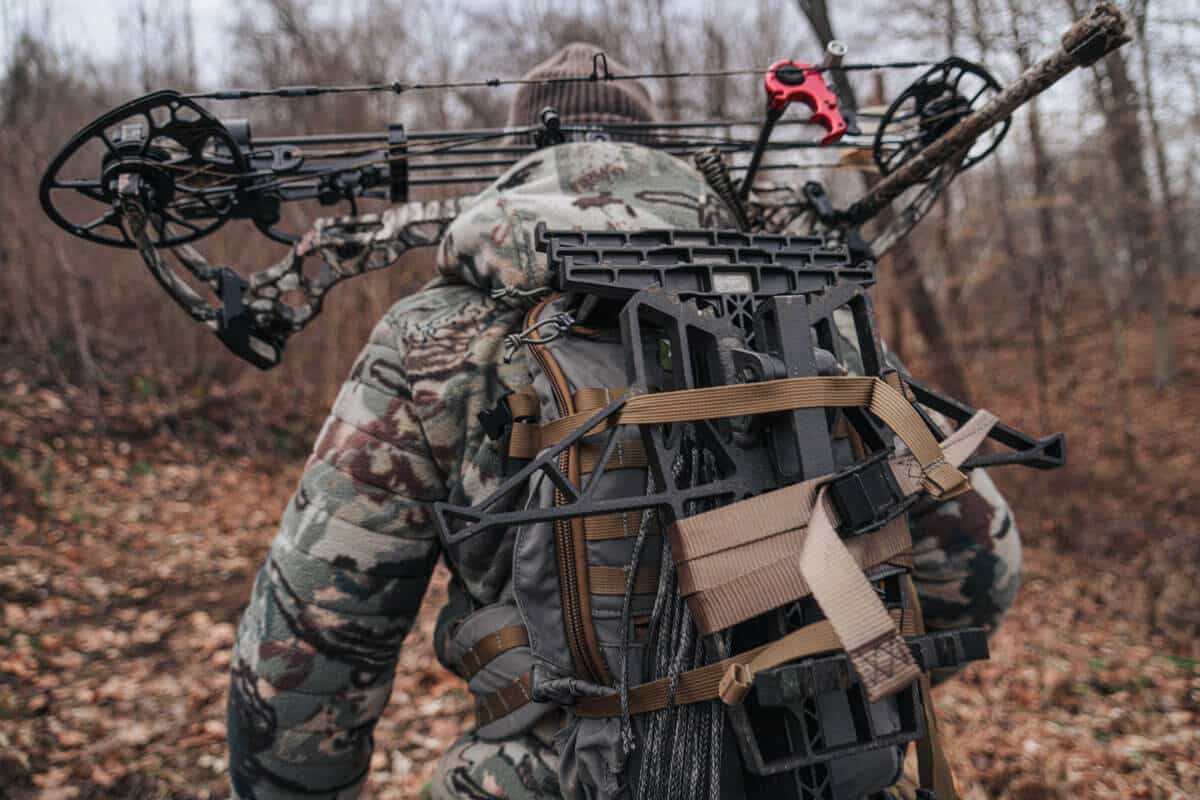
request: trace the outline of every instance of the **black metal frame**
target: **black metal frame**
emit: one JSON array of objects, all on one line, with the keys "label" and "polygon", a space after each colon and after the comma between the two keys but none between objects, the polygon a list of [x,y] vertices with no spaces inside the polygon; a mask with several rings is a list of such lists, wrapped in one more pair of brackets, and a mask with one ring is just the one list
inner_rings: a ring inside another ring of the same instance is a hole
[{"label": "black metal frame", "polygon": [[[536,236],[559,290],[623,302],[618,316],[631,394],[672,391],[822,374],[830,362],[844,359],[834,315],[840,309],[850,314],[865,374],[879,376],[886,372],[867,289],[876,279],[873,262],[853,263],[848,249],[812,238],[749,234],[733,231],[551,231],[539,225]],[[622,434],[620,415],[628,399],[619,397],[569,435],[528,462],[482,502],[469,508],[438,502],[433,509],[444,542],[452,546],[470,537],[511,527],[621,511],[656,510],[664,527],[701,509],[727,504],[799,481],[825,476],[843,538],[872,531],[910,509],[917,496],[905,498],[887,466],[891,448],[878,420],[863,409],[799,409],[747,418],[727,417],[639,426],[656,491],[623,497],[595,496]],[[844,654],[781,666],[758,676],[746,705],[731,707],[728,716],[748,784],[775,793],[775,776],[794,772],[791,793],[804,800],[832,798],[829,761],[902,744],[926,735],[919,685],[896,694],[893,706],[901,723],[895,730],[876,730],[864,692]],[[979,630],[911,638],[914,656],[924,668],[954,665],[986,656],[986,639]],[[976,461],[1050,467],[1062,460],[1062,434],[1036,440],[1006,426],[997,426],[991,437],[1017,451]],[[763,643],[813,620],[815,604],[796,603],[734,628],[739,647]],[[826,742],[815,695],[842,691],[854,736],[835,745]],[[841,413],[869,451],[866,459],[836,472],[830,431]],[[713,456],[717,478],[699,485],[676,480],[671,467],[696,446]],[[562,468],[559,455],[585,439],[604,443],[593,471],[577,483]],[[552,483],[565,501],[551,508],[523,508],[514,502],[539,474]],[[975,410],[912,382],[915,398],[961,423]],[[902,569],[881,568],[870,573],[886,605],[903,608]],[[791,744],[786,756],[772,756],[757,725],[770,718]],[[494,417],[489,435],[502,434],[511,417]],[[943,432],[925,416],[933,435],[944,439]]]}]

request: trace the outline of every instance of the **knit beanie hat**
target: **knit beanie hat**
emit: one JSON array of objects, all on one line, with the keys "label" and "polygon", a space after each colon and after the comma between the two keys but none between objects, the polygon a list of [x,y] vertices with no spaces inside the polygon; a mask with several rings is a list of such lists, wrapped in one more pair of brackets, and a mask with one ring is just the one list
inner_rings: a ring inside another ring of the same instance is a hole
[{"label": "knit beanie hat", "polygon": [[[573,81],[561,83],[540,83],[520,85],[510,109],[508,127],[539,125],[541,111],[548,106],[553,107],[565,124],[654,122],[657,116],[650,93],[640,81],[628,80],[610,81],[601,79],[593,81]],[[602,49],[592,44],[573,42],[530,70],[524,77],[528,80],[552,81],[556,79],[588,77],[593,74],[594,56]],[[617,75],[629,72],[625,66],[606,56],[608,72]],[[614,135],[613,139],[633,139],[639,137]],[[599,75],[604,75],[604,62],[599,61]]]}]

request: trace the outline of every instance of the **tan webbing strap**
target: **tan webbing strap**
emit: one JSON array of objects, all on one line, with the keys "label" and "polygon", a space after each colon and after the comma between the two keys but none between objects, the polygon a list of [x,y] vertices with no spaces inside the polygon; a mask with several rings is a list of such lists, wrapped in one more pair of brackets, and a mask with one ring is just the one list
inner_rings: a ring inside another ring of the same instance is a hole
[{"label": "tan webbing strap", "polygon": [[907,397],[907,392],[905,392],[905,388],[899,372],[895,370],[889,370],[881,376],[892,388],[903,394]]},{"label": "tan webbing strap", "polygon": [[947,461],[957,467],[966,461],[982,444],[998,420],[996,416],[986,410],[981,409],[943,441],[941,445]]},{"label": "tan webbing strap", "polygon": [[513,682],[491,693],[479,697],[476,706],[476,717],[478,726],[487,725],[527,704],[532,701],[530,690],[530,673],[526,672]]},{"label": "tan webbing strap", "polygon": [[731,550],[807,525],[816,497],[816,489],[820,480],[811,480],[785,487],[676,521],[669,527],[673,558],[679,564]]},{"label": "tan webbing strap", "polygon": [[827,407],[865,407],[885,422],[908,447],[921,467],[923,484],[937,498],[962,489],[967,479],[955,468],[946,462],[938,443],[904,395],[879,378],[854,376],[790,378],[754,383],[638,395],[629,398],[619,415],[619,424],[653,424],[769,413],[804,408]]},{"label": "tan webbing strap", "polygon": [[[700,562],[691,562],[678,568],[682,593],[685,587],[695,591],[687,596],[688,605],[702,635],[710,634],[811,594],[811,587],[801,572],[798,557],[806,530],[786,533],[787,542],[781,542],[780,550],[770,550],[761,558],[768,563],[751,571],[731,577],[721,582],[720,565],[714,565],[715,577],[708,572],[709,566]],[[905,518],[899,517],[877,531],[848,540],[845,544],[853,559],[865,569],[885,562],[903,564],[909,560],[905,555],[913,545]],[[719,584],[710,589],[697,589],[700,580],[711,580]]]},{"label": "tan webbing strap", "polygon": [[[865,407],[884,421],[909,448],[921,470],[922,484],[935,497],[943,497],[963,490],[967,483],[966,477],[946,461],[936,440],[903,394],[878,377],[830,376],[790,378],[753,383],[637,395],[630,397],[618,413],[596,427],[593,433],[600,433],[615,424],[661,424],[777,412],[802,408],[831,407]],[[593,409],[568,415],[541,426],[537,438],[539,449],[554,445],[573,432],[595,413]]]},{"label": "tan webbing strap", "polygon": [[[941,448],[946,462],[956,468],[962,465],[982,444],[997,421],[997,417],[989,411],[981,409],[941,442]],[[906,495],[914,493],[921,488],[922,468],[912,455],[906,454],[892,458],[890,464],[893,474],[899,485]],[[949,499],[959,492],[943,495],[943,499]],[[959,491],[969,490],[969,484],[965,484]]]},{"label": "tan webbing strap", "polygon": [[[526,423],[514,422],[510,438],[509,456],[520,458],[531,458],[544,449],[559,443],[594,415],[596,408],[589,411],[573,413],[541,425]],[[591,433],[601,433],[609,428],[611,424],[600,424]]]},{"label": "tan webbing strap", "polygon": [[[617,443],[606,467],[607,472],[618,469],[643,469],[647,467],[648,463],[643,443],[640,439],[623,439]],[[581,474],[587,474],[593,472],[603,452],[603,446],[598,444],[584,443],[581,449]]]},{"label": "tan webbing strap", "polygon": [[[801,573],[796,557],[804,542],[820,479],[786,487],[678,521],[667,530],[680,576],[680,588],[702,632],[706,635],[808,594],[811,589]],[[848,540],[845,547],[862,569],[900,556],[911,545],[906,526],[901,519],[876,532]],[[989,412],[980,411],[943,442],[947,462],[957,467],[980,445],[996,419]],[[908,454],[892,459],[892,467],[906,495],[921,489],[921,470],[914,458]]]},{"label": "tan webbing strap", "polygon": [[574,407],[576,412],[594,412],[607,405],[614,400],[625,395],[628,391],[627,387],[586,387],[576,390],[573,394]]},{"label": "tan webbing strap", "polygon": [[[643,514],[640,510],[620,513],[613,513],[583,518],[586,541],[602,541],[635,537],[639,534]],[[653,520],[648,520],[648,524],[653,525]]]},{"label": "tan webbing strap", "polygon": [[[926,723],[927,735],[917,743],[918,770],[921,787],[932,791],[939,800],[959,800],[951,768],[943,748],[932,697],[931,681],[928,674],[922,674],[920,681],[923,710]],[[905,576],[907,592],[912,609],[913,624],[917,635],[926,633],[918,595],[911,576]]]},{"label": "tan webbing strap", "polygon": [[[543,428],[537,424],[514,422],[511,427],[508,452],[510,457],[521,459],[532,459],[545,447],[551,446],[557,442],[543,442]],[[640,439],[626,439],[618,443],[607,465],[607,470],[624,469],[642,469],[648,466],[644,445]],[[603,451],[603,445],[584,442],[581,448],[581,473],[586,474],[593,471]],[[587,418],[586,414],[579,419]]]},{"label": "tan webbing strap", "polygon": [[[629,692],[629,706],[631,714],[642,714],[666,708],[672,699],[675,705],[685,705],[717,699],[721,682],[726,670],[733,665],[747,663],[771,645],[765,645],[720,661],[682,673],[678,676],[674,698],[670,697],[670,678],[663,678],[633,687]],[[783,638],[810,640],[822,648],[803,653],[803,648],[795,647],[799,657],[838,648],[838,644],[828,623],[823,621],[792,632]],[[621,712],[619,696],[615,694],[598,697],[582,698],[573,708],[575,715],[586,718],[618,716]]]},{"label": "tan webbing strap", "polygon": [[529,645],[528,633],[524,625],[514,624],[500,629],[476,642],[463,656],[459,663],[460,672],[467,681],[473,677],[489,663],[500,655],[518,647]]},{"label": "tan webbing strap", "polygon": [[510,457],[520,459],[533,459],[541,449],[540,438],[540,427],[535,423],[513,422],[510,431],[509,438],[508,453]]},{"label": "tan webbing strap", "polygon": [[883,378],[890,386],[898,391],[908,400],[912,403],[917,402],[914,392],[908,384],[897,370],[889,370],[883,374]]},{"label": "tan webbing strap", "polygon": [[[603,595],[625,595],[628,571],[624,568],[591,566],[589,570],[589,589],[592,594]],[[652,567],[643,567],[639,569],[635,577],[633,590],[635,594],[654,594],[657,590],[659,579],[659,572],[656,564]]]},{"label": "tan webbing strap", "polygon": [[969,489],[969,483],[966,477],[955,467],[946,462],[941,447],[912,405],[903,395],[881,380],[875,379],[869,410],[884,421],[901,440],[906,444],[921,466],[923,485],[934,498],[948,497]]},{"label": "tan webbing strap", "polygon": [[[745,546],[807,524],[816,498],[816,489],[825,478],[819,478],[789,486],[679,520],[669,530],[675,560],[679,564]],[[981,410],[941,443],[945,460],[953,466],[958,467],[978,448],[996,422],[997,417],[985,410]],[[908,454],[892,459],[893,470],[906,476],[914,460]],[[912,481],[903,481],[900,486],[906,495],[914,493],[920,486]]]},{"label": "tan webbing strap", "polygon": [[827,621],[821,621],[785,636],[759,649],[749,663],[736,663],[729,665],[723,675],[718,688],[718,696],[727,705],[740,705],[753,685],[755,675],[759,672],[810,655],[840,648],[840,643],[832,625]]},{"label": "tan webbing strap", "polygon": [[523,386],[507,396],[506,401],[510,410],[512,417],[516,418],[523,417],[531,417],[537,419],[540,415],[540,403],[536,393],[530,386]]},{"label": "tan webbing strap", "polygon": [[741,578],[754,576],[761,570],[765,579],[770,580],[773,573],[768,569],[776,564],[781,558],[794,557],[801,549],[806,533],[806,526],[801,526],[784,532],[780,534],[745,545],[733,551],[727,551],[677,564],[680,594],[686,599],[698,594],[711,592]]},{"label": "tan webbing strap", "polygon": [[[542,425],[534,423],[514,422],[510,433],[509,457],[531,460],[543,449],[557,443],[598,410],[628,391],[626,387],[603,388],[586,387],[576,390],[572,396],[574,413]],[[541,412],[537,397],[530,388],[530,394],[519,390],[508,396],[507,400],[513,417],[530,416],[537,418]],[[597,449],[592,461],[599,454]]]},{"label": "tan webbing strap", "polygon": [[[791,632],[777,641],[708,665],[681,673],[678,677],[674,698],[670,698],[670,678],[663,678],[633,687],[629,692],[629,706],[632,714],[643,714],[666,708],[673,699],[673,705],[686,705],[720,698],[722,680],[731,667],[750,664],[763,654],[758,670],[768,669],[788,661],[839,649],[839,643],[829,621],[820,621]],[[618,716],[621,712],[619,695],[613,694],[599,697],[581,698],[572,709],[577,716],[587,718]]]},{"label": "tan webbing strap", "polygon": [[857,673],[871,702],[876,702],[911,684],[921,673],[890,615],[834,528],[826,507],[824,489],[816,502],[799,558],[801,574],[808,583],[819,606],[833,626]]},{"label": "tan webbing strap", "polygon": [[[744,577],[752,584],[759,572],[775,565],[780,559],[793,558],[800,552],[806,533],[806,526],[787,531],[774,537],[744,546],[734,553],[693,560],[678,565],[681,596],[688,597],[698,593],[710,592],[730,582]],[[847,548],[864,569],[890,559],[912,543],[902,519],[898,522],[889,521],[882,529],[846,540]],[[799,579],[798,568],[794,575]]]}]

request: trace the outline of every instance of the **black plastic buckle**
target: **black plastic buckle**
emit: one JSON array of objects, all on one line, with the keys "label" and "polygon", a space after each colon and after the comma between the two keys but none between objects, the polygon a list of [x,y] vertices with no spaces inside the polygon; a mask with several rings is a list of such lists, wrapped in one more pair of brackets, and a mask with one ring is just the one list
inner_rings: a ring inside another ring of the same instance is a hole
[{"label": "black plastic buckle", "polygon": [[[756,674],[754,688],[756,703],[766,707],[779,707],[797,703],[830,692],[842,690],[861,682],[846,653],[807,659],[775,667]],[[986,631],[982,628],[964,628],[906,637],[906,643],[919,669],[924,672],[940,669],[953,669],[968,663],[989,659],[990,653]]]},{"label": "black plastic buckle", "polygon": [[838,532],[844,538],[866,534],[878,529],[894,518],[904,513],[915,503],[918,496],[906,497],[895,480],[888,461],[891,452],[883,451],[866,461],[860,463],[834,476],[825,484],[827,495],[839,519]]},{"label": "black plastic buckle", "polygon": [[510,429],[514,421],[511,410],[506,400],[511,392],[500,397],[496,405],[490,409],[485,409],[478,412],[477,417],[486,435],[490,440],[495,441],[503,439]]}]

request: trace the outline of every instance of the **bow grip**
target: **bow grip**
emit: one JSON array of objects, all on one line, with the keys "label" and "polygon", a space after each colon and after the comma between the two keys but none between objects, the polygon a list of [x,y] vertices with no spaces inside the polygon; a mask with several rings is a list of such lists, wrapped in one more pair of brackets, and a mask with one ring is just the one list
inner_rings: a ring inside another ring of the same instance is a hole
[{"label": "bow grip", "polygon": [[765,79],[765,89],[770,113],[776,116],[781,115],[789,104],[799,99],[814,112],[808,121],[824,126],[826,133],[821,143],[826,145],[839,141],[847,130],[847,124],[838,107],[837,97],[826,83],[821,73],[813,64],[785,60],[774,63],[768,70]]}]

